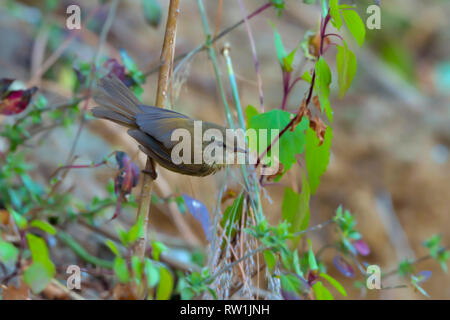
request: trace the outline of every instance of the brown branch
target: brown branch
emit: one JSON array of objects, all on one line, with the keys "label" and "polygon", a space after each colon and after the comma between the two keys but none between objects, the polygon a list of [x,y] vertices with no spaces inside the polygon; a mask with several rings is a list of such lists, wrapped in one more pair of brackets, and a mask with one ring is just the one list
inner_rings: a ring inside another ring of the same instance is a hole
[{"label": "brown branch", "polygon": [[[165,36],[160,58],[161,64],[159,71],[157,94],[156,101],[156,106],[162,108],[166,107],[166,99],[168,90],[170,71],[172,67],[175,47],[177,20],[179,12],[179,0],[171,0],[170,3],[168,17],[166,25]],[[143,176],[143,181],[137,216],[137,220],[143,218],[143,225],[144,231],[142,236],[138,241],[138,243],[135,249],[135,254],[142,259],[144,258],[148,236],[148,223],[150,211],[153,180],[151,176],[147,174]],[[152,159],[148,157],[146,165],[146,170],[155,170]]]}]

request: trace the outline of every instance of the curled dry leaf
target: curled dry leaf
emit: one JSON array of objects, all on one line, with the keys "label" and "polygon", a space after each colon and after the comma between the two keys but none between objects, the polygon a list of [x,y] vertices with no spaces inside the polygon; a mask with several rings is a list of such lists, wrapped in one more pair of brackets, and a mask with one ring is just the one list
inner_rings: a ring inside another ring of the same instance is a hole
[{"label": "curled dry leaf", "polygon": [[310,118],[311,114],[309,110],[306,105],[306,101],[304,100],[303,100],[301,105],[294,120],[293,124],[290,129],[291,133],[292,132],[294,131],[296,126],[300,123],[303,118],[303,116],[308,116],[306,117]]},{"label": "curled dry leaf", "polygon": [[125,284],[119,283],[114,287],[113,291],[113,295],[114,299],[119,300],[137,300],[135,293],[136,292],[134,284]]},{"label": "curled dry leaf", "polygon": [[8,211],[4,209],[0,209],[0,224],[5,225],[5,226],[9,224],[10,220],[10,215]]},{"label": "curled dry leaf", "polygon": [[130,194],[133,188],[138,184],[140,172],[138,167],[125,152],[117,151],[116,154],[116,159],[118,166],[119,171],[114,180],[114,191],[117,196],[117,200],[116,209],[112,219],[115,219],[120,213],[122,201],[124,200],[126,195]]},{"label": "curled dry leaf", "polygon": [[316,134],[320,141],[320,144],[318,145],[322,145],[327,127],[325,123],[316,115],[314,119],[310,119],[310,126],[316,133]]},{"label": "curled dry leaf", "polygon": [[52,300],[67,300],[70,298],[69,297],[68,293],[59,287],[52,283],[49,283],[49,284],[44,290],[42,293],[47,299]]},{"label": "curled dry leaf", "polygon": [[2,295],[2,299],[5,300],[30,300],[29,295],[30,291],[28,286],[24,283],[22,279],[20,281],[20,285],[18,288],[11,284],[12,285],[6,286],[2,286],[3,291]]},{"label": "curled dry leaf", "polygon": [[116,154],[116,159],[119,169],[118,174],[115,179],[115,190],[116,194],[122,193],[125,195],[131,193],[132,188],[138,184],[140,172],[138,167],[125,152],[118,151]]},{"label": "curled dry leaf", "polygon": [[[310,36],[308,41],[310,54],[318,58],[320,54],[320,50],[321,38],[320,30],[317,30],[317,31],[314,35]],[[326,47],[329,43],[330,45],[330,41],[328,37],[325,37],[323,41],[323,46]]]},{"label": "curled dry leaf", "polygon": [[227,188],[224,192],[222,197],[221,202],[222,204],[227,201],[227,200],[236,198],[238,194],[238,191],[234,189]]},{"label": "curled dry leaf", "polygon": [[319,111],[319,112],[323,112],[322,111],[320,103],[319,98],[316,94],[313,98],[313,102],[316,107]]},{"label": "curled dry leaf", "polygon": [[[265,179],[270,182],[271,181],[275,180],[275,179],[283,174],[285,170],[285,168],[283,164],[279,162],[278,164],[278,168],[277,172],[271,175],[265,176]],[[264,165],[263,168],[265,168]]]}]

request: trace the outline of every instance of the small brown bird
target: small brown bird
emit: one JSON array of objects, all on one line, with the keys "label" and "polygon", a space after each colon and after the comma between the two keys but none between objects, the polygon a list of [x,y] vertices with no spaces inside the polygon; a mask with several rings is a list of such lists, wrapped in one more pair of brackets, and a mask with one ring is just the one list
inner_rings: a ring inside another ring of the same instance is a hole
[{"label": "small brown bird", "polygon": [[[213,143],[222,148],[224,159],[229,159],[230,154],[225,142],[229,140],[229,145],[233,145],[232,152],[246,152],[234,146],[234,137],[230,140],[226,134],[226,128],[210,122],[202,121],[202,138],[204,130],[211,129],[218,129],[223,138],[210,141],[194,141],[194,120],[180,113],[170,110],[141,104],[133,93],[114,75],[108,75],[98,80],[93,99],[101,106],[92,108],[93,116],[109,120],[129,128],[128,133],[140,144],[139,149],[166,169],[182,174],[194,176],[206,176],[216,172],[225,166],[224,162],[220,163],[208,161],[202,156],[201,163],[194,163],[194,152],[191,152],[190,162],[175,164],[171,157],[173,148],[178,142],[171,139],[173,131],[177,129],[187,129],[191,135],[191,142],[192,150],[199,150],[204,151],[207,146]],[[157,172],[150,172],[155,179]],[[198,148],[194,148],[196,143]]]}]

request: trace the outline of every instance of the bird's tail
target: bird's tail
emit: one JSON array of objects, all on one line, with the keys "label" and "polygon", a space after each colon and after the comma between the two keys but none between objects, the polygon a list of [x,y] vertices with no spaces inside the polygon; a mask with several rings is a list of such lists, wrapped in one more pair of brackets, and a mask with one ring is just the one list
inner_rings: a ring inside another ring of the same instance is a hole
[{"label": "bird's tail", "polygon": [[93,96],[94,99],[100,106],[92,108],[93,115],[99,118],[107,119],[130,128],[136,128],[135,117],[136,114],[142,112],[139,108],[140,103],[132,91],[125,86],[122,81],[113,75],[107,75],[100,79],[99,79],[94,91]]}]

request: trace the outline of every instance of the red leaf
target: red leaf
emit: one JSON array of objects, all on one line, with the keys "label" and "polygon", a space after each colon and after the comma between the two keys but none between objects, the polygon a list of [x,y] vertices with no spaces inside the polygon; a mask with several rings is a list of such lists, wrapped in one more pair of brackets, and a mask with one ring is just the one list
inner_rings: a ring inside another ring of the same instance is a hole
[{"label": "red leaf", "polygon": [[104,67],[109,70],[109,71],[108,75],[113,74],[125,84],[126,84],[125,67],[119,63],[116,59],[110,58],[104,63]]},{"label": "red leaf", "polygon": [[0,113],[4,115],[11,115],[18,114],[24,111],[27,107],[30,101],[33,94],[38,90],[34,87],[29,89],[25,90],[10,91],[9,93],[5,94],[5,97],[1,100],[0,105]]}]

